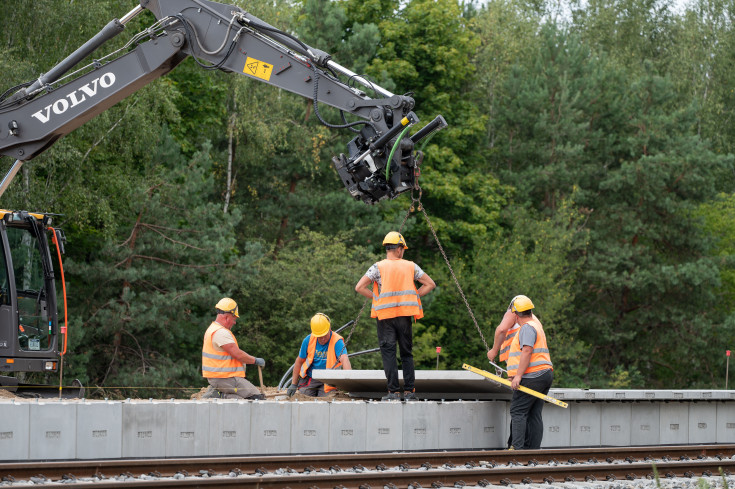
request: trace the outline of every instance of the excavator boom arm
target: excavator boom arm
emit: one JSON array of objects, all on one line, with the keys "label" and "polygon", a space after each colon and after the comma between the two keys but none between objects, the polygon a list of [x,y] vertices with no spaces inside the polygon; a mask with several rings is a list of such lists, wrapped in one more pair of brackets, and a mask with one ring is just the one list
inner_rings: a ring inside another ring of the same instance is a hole
[{"label": "excavator boom arm", "polygon": [[[188,56],[192,56],[203,69],[215,69],[240,74],[297,94],[313,101],[316,115],[324,125],[334,128],[350,128],[358,134],[349,142],[347,153],[333,158],[334,165],[347,189],[354,198],[370,204],[386,198],[393,198],[414,186],[415,165],[413,146],[417,138],[398,138],[405,128],[418,122],[412,96],[393,94],[336,63],[327,53],[307,45],[295,37],[268,24],[238,7],[204,0],[140,0],[140,5],[120,20],[114,19],[97,35],[48,72],[0,103],[0,153],[17,159],[16,164],[0,186],[0,196],[10,182],[21,163],[42,153],[59,139],[149,83],[169,72]],[[123,29],[125,24],[144,9],[150,10],[158,20],[130,49],[109,60],[94,61],[79,77],[67,82],[63,76],[82,59]],[[328,123],[318,111],[321,103],[340,109],[343,115],[341,123]],[[440,116],[421,131],[422,136],[447,125]],[[378,98],[372,98],[365,92],[369,87]],[[348,76],[348,84],[340,80],[339,75]],[[360,82],[365,90],[352,85]]]}]

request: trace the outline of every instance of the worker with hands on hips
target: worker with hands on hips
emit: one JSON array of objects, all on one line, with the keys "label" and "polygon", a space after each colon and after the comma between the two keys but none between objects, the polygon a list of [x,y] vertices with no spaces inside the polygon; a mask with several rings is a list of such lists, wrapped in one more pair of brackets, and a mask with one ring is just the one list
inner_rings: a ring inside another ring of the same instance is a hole
[{"label": "worker with hands on hips", "polygon": [[331,321],[327,315],[322,313],[318,313],[312,317],[310,322],[311,334],[306,336],[302,342],[300,351],[294,363],[292,382],[287,391],[289,397],[293,396],[297,390],[304,395],[312,397],[323,397],[328,396],[335,392],[336,388],[312,378],[312,369],[334,369],[341,366],[344,370],[351,370],[351,365],[348,356],[343,337],[331,330]]},{"label": "worker with hands on hips", "polygon": [[[412,349],[413,345],[412,326],[414,321],[423,318],[422,298],[436,287],[435,281],[414,262],[403,259],[404,253],[408,247],[404,238],[399,232],[391,231],[385,237],[382,243],[386,251],[386,259],[372,265],[356,284],[355,291],[372,300],[371,317],[376,318],[377,333],[387,385],[388,394],[381,399],[387,401],[401,400],[396,357],[396,344],[399,348],[403,373],[403,401],[416,401],[414,363]],[[422,285],[417,290],[414,282],[418,282]]]},{"label": "worker with hands on hips", "polygon": [[232,298],[223,298],[215,306],[217,314],[215,321],[211,323],[204,335],[202,353],[202,375],[209,381],[210,388],[204,397],[210,397],[218,390],[222,398],[231,399],[242,398],[249,399],[264,399],[265,397],[253,384],[246,380],[245,364],[253,364],[260,367],[265,366],[265,360],[251,355],[240,349],[232,330],[239,316],[237,303]]},{"label": "worker with hands on hips", "polygon": [[539,449],[543,436],[543,426],[542,413],[544,401],[519,390],[519,385],[546,395],[549,391],[553,381],[553,368],[543,326],[533,312],[534,305],[528,297],[521,295],[513,299],[500,324],[497,328],[493,348],[488,353],[488,358],[492,361],[497,353],[496,346],[500,337],[504,339],[500,349],[501,359],[505,359],[511,386],[514,391],[510,406],[511,422],[511,448],[520,449]]}]

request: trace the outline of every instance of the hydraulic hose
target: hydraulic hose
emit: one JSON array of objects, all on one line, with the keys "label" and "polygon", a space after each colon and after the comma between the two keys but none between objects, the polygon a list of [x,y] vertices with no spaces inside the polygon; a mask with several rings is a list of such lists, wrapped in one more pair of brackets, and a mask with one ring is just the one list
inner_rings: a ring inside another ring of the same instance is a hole
[{"label": "hydraulic hose", "polygon": [[388,159],[386,163],[386,182],[389,182],[390,172],[390,168],[393,156],[395,152],[403,137],[410,127],[411,126],[407,125],[400,134],[392,148]]},{"label": "hydraulic hose", "polygon": [[[280,392],[285,387],[286,383],[293,371],[293,364],[284,375],[279,382],[277,387]],[[351,357],[369,353],[373,353],[379,351],[379,348],[372,348],[374,349],[365,350],[353,353],[348,354],[348,357]]]}]

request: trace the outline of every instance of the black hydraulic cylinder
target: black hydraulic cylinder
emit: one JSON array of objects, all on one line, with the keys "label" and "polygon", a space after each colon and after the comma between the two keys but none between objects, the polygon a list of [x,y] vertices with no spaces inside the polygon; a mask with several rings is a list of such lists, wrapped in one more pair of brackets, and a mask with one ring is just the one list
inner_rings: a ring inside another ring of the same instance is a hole
[{"label": "black hydraulic cylinder", "polygon": [[438,115],[436,118],[429,123],[423,128],[409,138],[415,143],[416,143],[433,132],[444,128],[448,125],[442,115]]},{"label": "black hydraulic cylinder", "polygon": [[375,141],[369,145],[373,151],[382,149],[388,142],[409,124],[417,123],[417,119],[413,113],[409,113],[406,117],[406,122],[404,125],[402,120],[401,123],[395,125],[387,131]]},{"label": "black hydraulic cylinder", "polygon": [[40,76],[36,82],[25,90],[24,97],[45,85],[54,82],[66,73],[100,46],[123,31],[125,26],[117,19],[113,19],[99,32],[92,38],[62,61],[56,65],[48,72]]}]

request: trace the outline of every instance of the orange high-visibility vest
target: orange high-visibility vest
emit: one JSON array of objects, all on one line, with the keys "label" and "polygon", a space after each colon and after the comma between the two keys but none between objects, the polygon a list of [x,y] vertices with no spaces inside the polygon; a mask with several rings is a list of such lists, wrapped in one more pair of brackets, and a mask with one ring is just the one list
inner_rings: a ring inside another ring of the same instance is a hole
[{"label": "orange high-visibility vest", "polygon": [[377,283],[373,283],[373,296],[371,317],[376,317],[380,320],[404,316],[412,316],[416,319],[423,318],[423,311],[420,298],[414,282],[415,266],[413,262],[401,259],[395,260],[384,259],[377,264],[380,273],[381,285],[379,292]]},{"label": "orange high-visibility vest", "polygon": [[[225,327],[214,321],[206,331],[204,336],[202,352],[202,375],[206,378],[217,378],[246,377],[245,370],[245,366],[240,362],[225,352],[216,351],[212,341],[212,337],[216,331]],[[230,332],[237,348],[237,341],[233,334]]]},{"label": "orange high-visibility vest", "polygon": [[518,333],[520,329],[520,325],[516,322],[507,332],[504,340],[501,345],[501,348],[499,354],[499,360],[503,362],[507,362],[511,344],[513,339]]},{"label": "orange high-visibility vest", "polygon": [[[528,367],[520,375],[539,371],[549,369],[553,370],[553,366],[551,361],[544,331],[541,323],[535,320],[529,320],[526,324],[531,325],[535,330],[537,335]],[[512,340],[507,363],[508,376],[514,376],[518,374],[517,370],[520,362],[521,352],[521,348],[519,338],[519,333]]]},{"label": "orange high-visibility vest", "polygon": [[[326,369],[331,369],[341,364],[340,363],[336,356],[335,348],[338,341],[344,339],[338,334],[332,331],[330,340],[327,349]],[[316,345],[318,338],[311,334],[307,348],[307,357],[301,367],[300,374],[300,378],[306,378],[309,367],[312,365],[316,350]],[[324,385],[326,393],[336,389],[335,387],[325,384]]]}]

